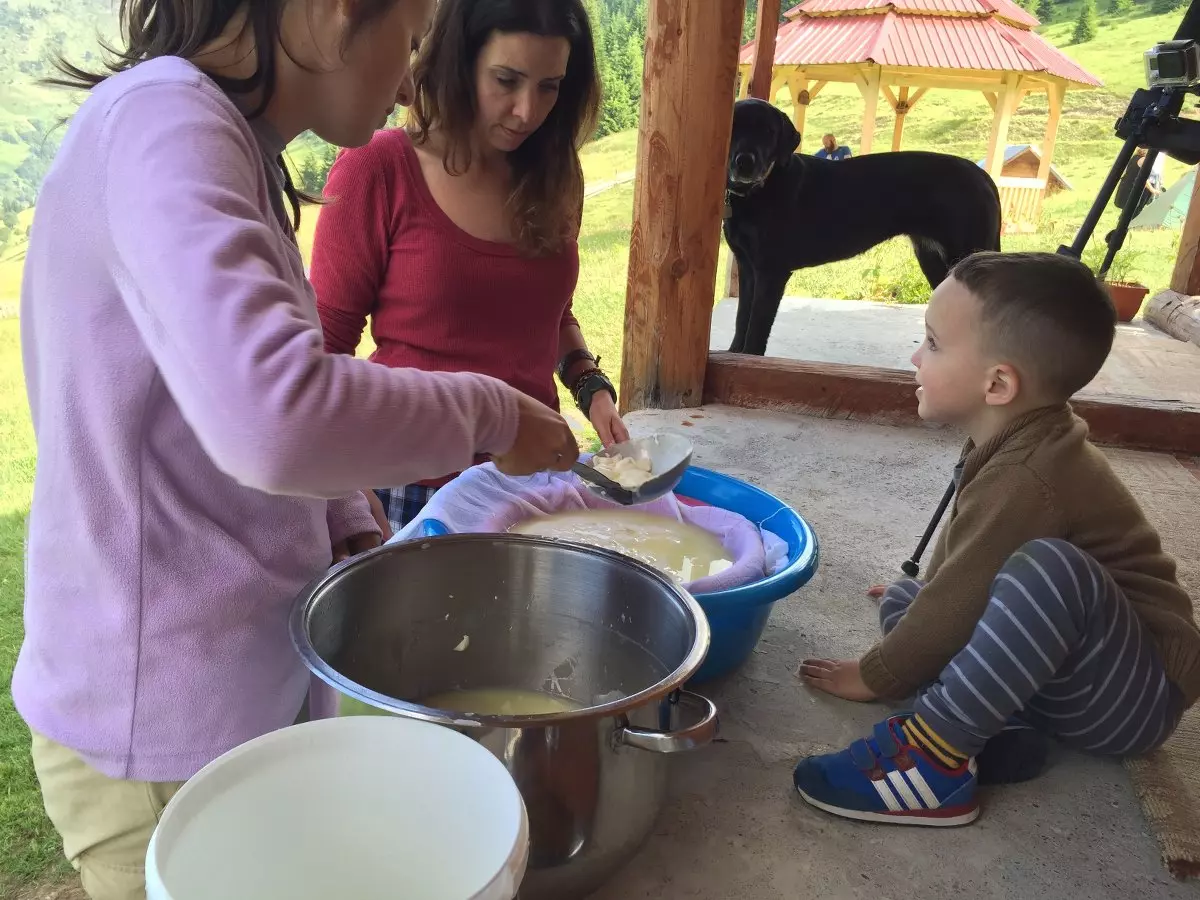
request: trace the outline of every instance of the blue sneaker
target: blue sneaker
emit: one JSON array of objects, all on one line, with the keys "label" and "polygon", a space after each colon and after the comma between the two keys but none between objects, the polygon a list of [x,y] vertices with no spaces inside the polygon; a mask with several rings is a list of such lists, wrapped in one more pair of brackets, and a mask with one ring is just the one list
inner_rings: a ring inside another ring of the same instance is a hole
[{"label": "blue sneaker", "polygon": [[979,816],[979,807],[976,795],[976,767],[973,759],[954,769],[949,769],[930,759],[923,750],[908,743],[901,729],[905,716],[894,716],[875,726],[871,737],[858,740],[843,751],[802,759],[794,770],[794,784],[801,797],[812,806],[838,816],[862,821],[944,827],[968,824]]}]

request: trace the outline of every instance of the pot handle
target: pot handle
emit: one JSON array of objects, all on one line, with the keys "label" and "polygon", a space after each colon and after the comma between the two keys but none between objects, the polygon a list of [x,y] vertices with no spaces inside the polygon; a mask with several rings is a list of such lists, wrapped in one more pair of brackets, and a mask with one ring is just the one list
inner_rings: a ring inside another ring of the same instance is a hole
[{"label": "pot handle", "polygon": [[625,725],[617,729],[614,735],[614,742],[639,749],[659,753],[672,753],[690,750],[709,744],[715,738],[718,728],[718,710],[710,699],[695,693],[680,690],[677,702],[696,711],[700,717],[698,721],[682,729],[673,731],[658,731]]}]

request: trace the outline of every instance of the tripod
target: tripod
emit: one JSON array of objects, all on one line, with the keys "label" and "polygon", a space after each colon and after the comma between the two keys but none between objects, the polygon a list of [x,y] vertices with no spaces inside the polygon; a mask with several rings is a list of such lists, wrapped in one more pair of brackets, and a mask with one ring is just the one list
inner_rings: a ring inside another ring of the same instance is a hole
[{"label": "tripod", "polygon": [[[1131,160],[1139,147],[1146,147],[1147,153],[1132,183],[1131,201],[1125,203],[1115,229],[1107,238],[1107,250],[1096,277],[1102,279],[1106,276],[1116,255],[1124,244],[1130,222],[1138,208],[1137,198],[1141,197],[1158,155],[1162,152],[1189,165],[1200,163],[1200,122],[1178,118],[1187,94],[1200,94],[1200,84],[1177,85],[1171,84],[1136,90],[1125,113],[1116,123],[1115,132],[1124,142],[1072,244],[1060,246],[1057,253],[1080,259]],[[920,561],[956,491],[956,482],[951,480],[913,555],[902,563],[901,570],[906,576],[916,578],[920,571]],[[1191,0],[1173,41],[1200,41],[1200,0]]]}]

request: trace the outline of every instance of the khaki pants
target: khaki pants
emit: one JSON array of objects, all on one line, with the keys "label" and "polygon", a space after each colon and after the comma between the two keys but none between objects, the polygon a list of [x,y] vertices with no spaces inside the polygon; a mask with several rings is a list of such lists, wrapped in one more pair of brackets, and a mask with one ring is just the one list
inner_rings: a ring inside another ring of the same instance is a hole
[{"label": "khaki pants", "polygon": [[157,783],[112,779],[95,770],[70,749],[33,733],[32,756],[47,815],[62,838],[65,856],[80,874],[84,889],[92,900],[145,900],[145,856],[150,838],[167,803],[182,786],[183,782]]},{"label": "khaki pants", "polygon": [[[145,900],[145,859],[149,842],[164,808],[185,782],[159,783],[112,779],[93,769],[73,751],[33,731],[32,736],[32,757],[47,814],[62,839],[66,857],[80,874],[84,890],[92,900]],[[309,699],[306,694],[295,724],[309,721]]]}]

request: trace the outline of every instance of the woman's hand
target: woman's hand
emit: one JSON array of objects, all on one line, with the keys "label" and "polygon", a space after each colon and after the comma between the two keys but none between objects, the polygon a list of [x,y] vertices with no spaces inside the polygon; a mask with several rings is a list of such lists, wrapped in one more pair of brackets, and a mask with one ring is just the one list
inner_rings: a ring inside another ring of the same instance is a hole
[{"label": "woman's hand", "polygon": [[518,391],[518,411],[519,421],[516,442],[507,453],[491,457],[497,468],[505,475],[520,476],[548,470],[568,471],[578,459],[579,447],[574,434],[564,418],[545,405]]},{"label": "woman's hand", "polygon": [[370,507],[372,515],[380,529],[382,542],[388,541],[393,535],[389,520],[385,511],[382,503],[377,494],[372,490],[369,489],[362,492],[366,498]]},{"label": "woman's hand", "polygon": [[811,687],[844,699],[863,702],[875,700],[877,696],[862,680],[859,662],[855,660],[839,660],[809,659],[802,662],[799,671],[801,678]]},{"label": "woman's hand", "polygon": [[370,532],[353,536],[334,545],[332,549],[333,563],[336,564],[358,554],[381,546],[382,539],[379,533]]},{"label": "woman's hand", "polygon": [[627,427],[620,416],[614,399],[608,390],[599,391],[593,396],[589,412],[589,419],[605,447],[626,442],[630,437]]}]

